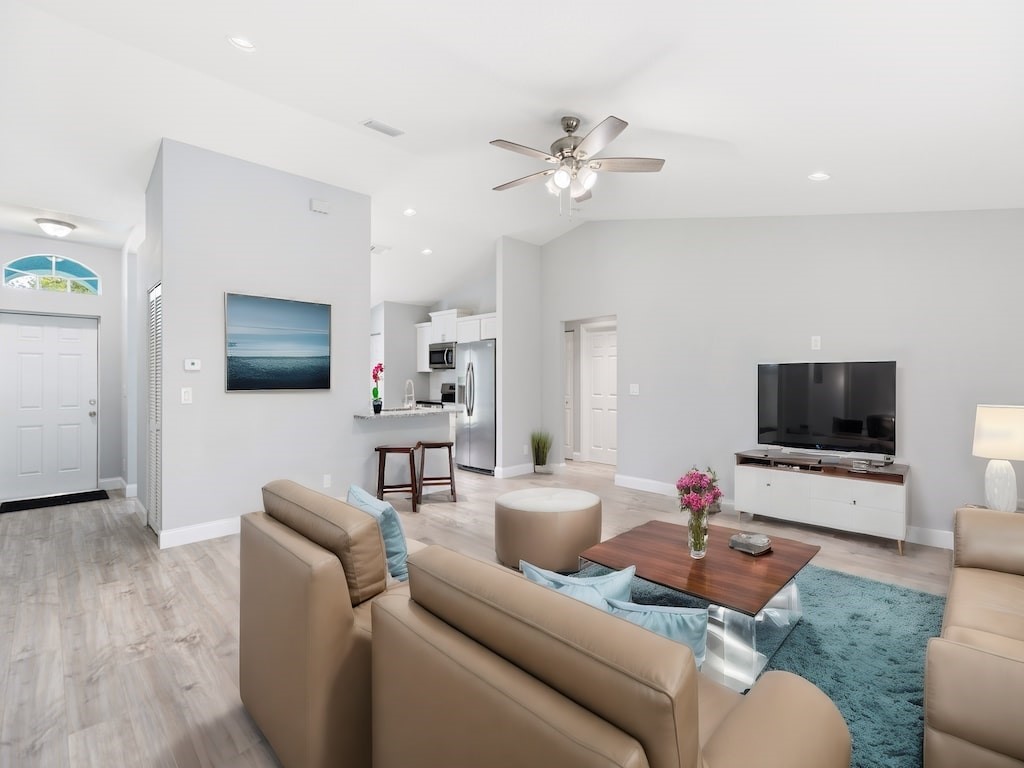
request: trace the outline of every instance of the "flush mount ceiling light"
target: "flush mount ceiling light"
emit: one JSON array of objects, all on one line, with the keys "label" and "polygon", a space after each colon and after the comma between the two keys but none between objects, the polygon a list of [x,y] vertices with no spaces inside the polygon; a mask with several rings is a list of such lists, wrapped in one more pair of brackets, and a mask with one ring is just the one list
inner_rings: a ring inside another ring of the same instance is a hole
[{"label": "flush mount ceiling light", "polygon": [[250,40],[246,38],[238,36],[227,36],[227,39],[230,44],[241,51],[249,53],[254,52],[256,48],[255,44]]},{"label": "flush mount ceiling light", "polygon": [[415,216],[417,212],[415,209],[411,208],[406,208],[403,212],[403,213],[406,217],[410,217]]},{"label": "flush mount ceiling light", "polygon": [[432,249],[428,248],[426,248],[421,251],[422,255],[427,256],[429,256],[433,254],[433,253]]},{"label": "flush mount ceiling light", "polygon": [[814,172],[816,173],[811,173],[808,177],[809,180],[816,182],[820,182],[829,180],[831,178],[829,174],[821,172]]},{"label": "flush mount ceiling light", "polygon": [[55,237],[62,238],[67,236],[71,232],[76,229],[76,225],[59,220],[44,218],[36,218],[35,221],[45,234]]}]

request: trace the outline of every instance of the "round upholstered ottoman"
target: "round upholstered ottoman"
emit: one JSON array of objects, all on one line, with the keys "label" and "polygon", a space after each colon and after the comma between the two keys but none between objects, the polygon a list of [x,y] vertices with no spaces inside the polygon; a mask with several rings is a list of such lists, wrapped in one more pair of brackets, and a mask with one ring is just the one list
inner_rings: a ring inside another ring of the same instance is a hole
[{"label": "round upholstered ottoman", "polygon": [[579,570],[579,554],[601,540],[601,500],[597,495],[581,490],[561,488],[530,488],[503,494],[495,499],[495,550],[498,561],[506,566],[518,569],[520,560],[553,571],[573,572]]}]

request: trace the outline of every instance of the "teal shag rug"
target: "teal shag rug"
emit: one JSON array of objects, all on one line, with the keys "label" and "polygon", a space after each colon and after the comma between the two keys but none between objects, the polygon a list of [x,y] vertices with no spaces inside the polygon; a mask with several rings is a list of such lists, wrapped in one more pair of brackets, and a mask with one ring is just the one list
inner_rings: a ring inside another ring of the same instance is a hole
[{"label": "teal shag rug", "polygon": [[[808,565],[797,576],[804,616],[785,640],[759,636],[759,648],[770,657],[766,669],[790,671],[812,682],[834,701],[848,723],[853,743],[853,767],[858,768],[918,768],[922,765],[924,656],[928,638],[939,635],[945,601],[943,597]],[[707,603],[642,579],[633,579],[633,602],[648,604],[703,607]],[[580,575],[598,575],[609,570],[593,563],[580,571]]]}]

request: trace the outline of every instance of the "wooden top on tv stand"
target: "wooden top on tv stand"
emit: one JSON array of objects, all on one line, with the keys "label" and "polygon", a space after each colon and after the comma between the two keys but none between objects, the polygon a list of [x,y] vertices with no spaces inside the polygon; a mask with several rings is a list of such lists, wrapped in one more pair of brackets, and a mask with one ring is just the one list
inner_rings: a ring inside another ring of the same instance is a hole
[{"label": "wooden top on tv stand", "polygon": [[865,467],[855,465],[853,459],[830,456],[819,456],[766,449],[755,449],[735,453],[737,465],[760,465],[780,470],[809,471],[829,475],[902,484],[906,482],[910,469],[908,465],[895,463],[887,464],[870,463]]}]

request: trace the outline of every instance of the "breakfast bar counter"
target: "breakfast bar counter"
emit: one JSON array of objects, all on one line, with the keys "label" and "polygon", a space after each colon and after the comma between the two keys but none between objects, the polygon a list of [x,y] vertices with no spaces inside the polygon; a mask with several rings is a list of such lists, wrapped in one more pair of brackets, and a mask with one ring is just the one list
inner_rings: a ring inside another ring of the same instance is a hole
[{"label": "breakfast bar counter", "polygon": [[[384,409],[377,415],[369,409],[353,413],[354,432],[365,437],[360,441],[368,446],[362,476],[376,478],[377,468],[377,457],[372,446],[381,445],[399,445],[414,446],[420,442],[454,442],[455,432],[455,415],[462,407],[452,404],[442,407],[423,407]],[[427,451],[425,475],[432,476],[447,474],[448,470],[447,457],[444,451]],[[388,465],[386,483],[407,482],[408,466],[399,466],[402,462],[393,462]],[[374,479],[371,491],[376,487]],[[421,458],[417,455],[417,464]]]}]

